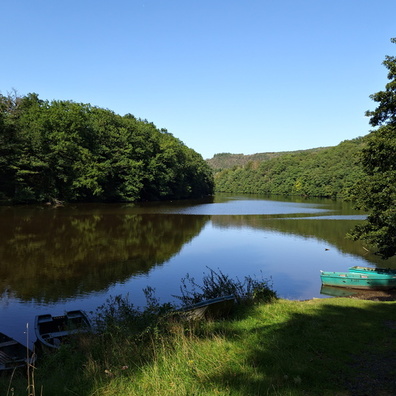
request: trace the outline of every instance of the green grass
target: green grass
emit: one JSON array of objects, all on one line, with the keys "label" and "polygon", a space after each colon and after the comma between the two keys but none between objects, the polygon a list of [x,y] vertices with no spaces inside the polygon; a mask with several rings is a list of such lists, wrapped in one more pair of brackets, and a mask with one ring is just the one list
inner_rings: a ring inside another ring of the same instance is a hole
[{"label": "green grass", "polygon": [[[35,394],[46,396],[77,395],[81,396],[178,395],[305,395],[396,395],[396,342],[396,302],[379,302],[340,298],[303,301],[278,300],[271,303],[240,308],[230,319],[188,325],[172,320],[159,331],[153,331],[140,338],[128,337],[126,331],[81,339],[78,344],[63,348],[58,352],[40,360],[34,373]],[[7,392],[11,382],[4,376],[0,382],[0,395],[26,395],[26,380],[22,374],[16,374],[12,381],[13,393]]]}]

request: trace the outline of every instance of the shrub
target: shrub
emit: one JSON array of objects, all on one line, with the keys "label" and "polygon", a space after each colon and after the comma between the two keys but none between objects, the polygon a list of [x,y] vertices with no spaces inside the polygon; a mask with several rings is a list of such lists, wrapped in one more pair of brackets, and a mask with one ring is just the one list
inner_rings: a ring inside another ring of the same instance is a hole
[{"label": "shrub", "polygon": [[276,292],[272,289],[272,279],[264,279],[262,275],[260,280],[250,276],[245,276],[243,282],[237,278],[233,279],[219,270],[217,272],[207,267],[210,273],[204,275],[201,285],[196,282],[195,279],[188,274],[181,280],[182,284],[180,287],[181,292],[181,296],[173,296],[181,301],[183,306],[188,306],[206,300],[229,295],[233,295],[239,303],[267,302],[277,298]]},{"label": "shrub", "polygon": [[128,294],[124,297],[120,295],[114,297],[110,296],[103,305],[97,308],[94,321],[96,328],[99,333],[112,335],[124,333],[129,336],[136,336],[141,335],[149,329],[157,327],[160,319],[168,313],[173,311],[177,308],[170,303],[160,304],[158,299],[155,296],[155,289],[148,287],[143,290],[145,295],[147,306],[143,309],[136,308],[129,300]]}]

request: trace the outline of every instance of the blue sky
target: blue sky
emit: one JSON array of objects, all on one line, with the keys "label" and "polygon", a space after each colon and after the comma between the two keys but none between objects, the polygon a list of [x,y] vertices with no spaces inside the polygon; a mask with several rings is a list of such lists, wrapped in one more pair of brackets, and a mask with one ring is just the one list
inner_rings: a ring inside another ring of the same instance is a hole
[{"label": "blue sky", "polygon": [[389,39],[396,36],[396,0],[390,0],[179,0],[5,0],[0,3],[0,20],[2,29],[0,75],[0,93],[6,94],[15,88],[21,96],[35,91],[41,99],[71,100],[110,109],[121,115],[129,113],[152,122],[159,128],[164,128],[207,159],[220,152],[251,154],[259,152],[296,150],[324,146],[334,146],[344,140],[366,135],[371,130],[364,112],[376,106],[368,95],[383,89],[387,81],[387,69],[381,64],[386,55],[395,55],[396,48]]}]

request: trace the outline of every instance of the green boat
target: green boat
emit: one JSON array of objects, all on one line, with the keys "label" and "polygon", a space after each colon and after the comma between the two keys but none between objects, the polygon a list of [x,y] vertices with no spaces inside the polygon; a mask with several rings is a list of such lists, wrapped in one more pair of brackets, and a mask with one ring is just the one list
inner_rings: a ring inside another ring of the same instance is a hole
[{"label": "green boat", "polygon": [[386,268],[367,267],[359,266],[352,266],[354,267],[350,267],[349,270],[350,272],[365,273],[370,273],[387,274],[391,274],[396,275],[396,269]]},{"label": "green boat", "polygon": [[396,288],[396,274],[369,272],[335,272],[321,271],[321,279],[322,285],[349,288],[354,289],[377,290],[388,290]]}]

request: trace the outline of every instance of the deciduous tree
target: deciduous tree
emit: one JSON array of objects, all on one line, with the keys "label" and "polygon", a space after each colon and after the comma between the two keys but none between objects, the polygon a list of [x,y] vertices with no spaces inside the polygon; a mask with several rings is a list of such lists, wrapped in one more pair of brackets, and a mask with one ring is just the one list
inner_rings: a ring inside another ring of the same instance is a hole
[{"label": "deciduous tree", "polygon": [[[396,57],[387,55],[383,63],[388,70],[389,83],[386,84],[385,90],[376,93],[370,96],[378,105],[374,111],[369,111],[365,114],[370,116],[370,125],[380,127],[371,132],[367,140],[367,145],[361,152],[361,162],[366,175],[364,179],[359,182],[356,191],[357,202],[358,206],[369,211],[369,215],[365,224],[356,227],[352,234],[352,238],[364,240],[374,247],[377,253],[386,258],[396,255]],[[392,38],[391,42],[396,43],[396,39]]]}]

